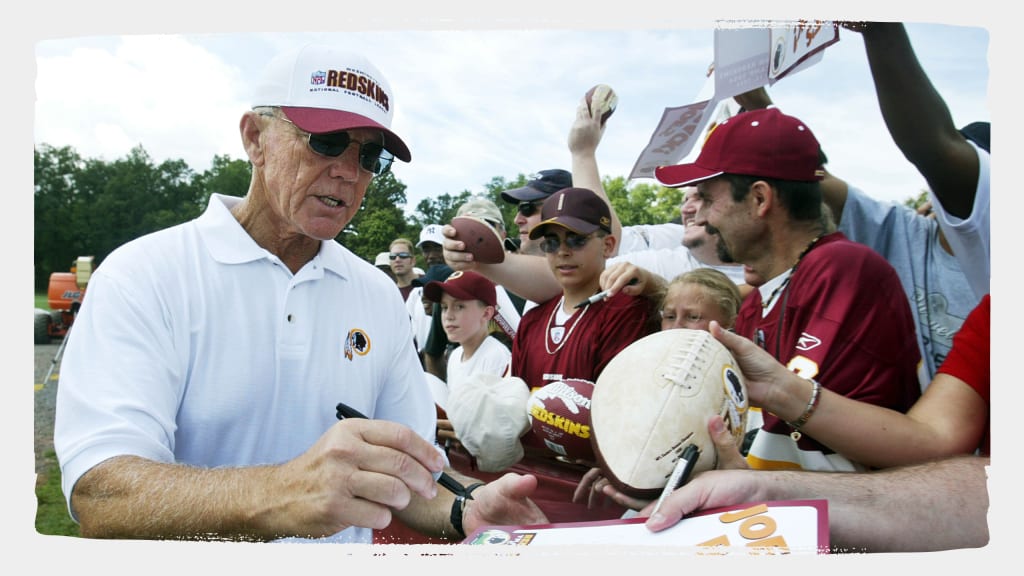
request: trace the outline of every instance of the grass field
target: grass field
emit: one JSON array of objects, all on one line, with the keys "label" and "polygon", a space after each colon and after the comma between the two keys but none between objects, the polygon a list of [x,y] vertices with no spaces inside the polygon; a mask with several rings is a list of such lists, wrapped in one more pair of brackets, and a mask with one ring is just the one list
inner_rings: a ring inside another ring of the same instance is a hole
[{"label": "grass field", "polygon": [[80,536],[78,525],[70,518],[61,486],[61,477],[55,454],[50,450],[46,455],[47,466],[45,470],[40,474],[36,485],[37,509],[35,526],[37,533],[45,535],[72,536]]}]

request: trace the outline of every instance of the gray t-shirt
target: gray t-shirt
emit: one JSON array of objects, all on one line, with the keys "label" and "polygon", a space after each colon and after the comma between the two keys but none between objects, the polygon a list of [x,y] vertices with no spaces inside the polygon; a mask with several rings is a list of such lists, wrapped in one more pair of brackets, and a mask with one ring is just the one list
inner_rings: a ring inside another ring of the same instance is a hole
[{"label": "gray t-shirt", "polygon": [[888,260],[898,274],[909,301],[916,324],[917,337],[922,356],[923,364],[919,372],[923,391],[931,381],[950,350],[954,336],[969,313],[979,302],[956,258],[942,248],[939,241],[939,227],[936,220],[919,215],[912,209],[895,202],[882,202],[869,197],[858,189],[850,187],[838,229],[850,239],[869,246]]}]

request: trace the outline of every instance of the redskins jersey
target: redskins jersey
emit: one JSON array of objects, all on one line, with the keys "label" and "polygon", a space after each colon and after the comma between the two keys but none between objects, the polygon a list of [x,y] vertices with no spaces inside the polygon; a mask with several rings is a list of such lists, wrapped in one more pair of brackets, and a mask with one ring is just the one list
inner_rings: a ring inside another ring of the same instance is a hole
[{"label": "redskins jersey", "polygon": [[[610,360],[632,342],[657,330],[657,311],[652,302],[645,298],[629,296],[620,292],[614,296],[579,309],[561,326],[555,325],[554,319],[562,298],[554,298],[526,312],[521,318],[518,331],[513,341],[511,375],[522,378],[532,390],[558,380],[577,378],[594,382]],[[564,522],[620,518],[627,509],[605,498],[589,508],[587,502],[573,503],[572,498],[576,486],[590,466],[571,463],[562,459],[546,447],[541,439],[530,430],[521,438],[526,452],[525,458],[505,471],[534,474],[538,479],[538,489],[531,497],[551,522]]]},{"label": "redskins jersey", "polygon": [[[756,289],[744,301],[735,324],[736,332],[754,341],[792,370],[843,396],[904,412],[910,408],[921,394],[916,371],[921,358],[916,339],[914,322],[906,295],[892,266],[869,247],[849,241],[841,232],[823,236],[805,255],[785,288],[775,297],[767,314],[763,315],[762,294]],[[756,436],[747,457],[750,467],[763,469],[862,470],[862,466],[848,460],[805,434],[794,440],[790,425],[768,412],[762,410],[763,424]]]}]

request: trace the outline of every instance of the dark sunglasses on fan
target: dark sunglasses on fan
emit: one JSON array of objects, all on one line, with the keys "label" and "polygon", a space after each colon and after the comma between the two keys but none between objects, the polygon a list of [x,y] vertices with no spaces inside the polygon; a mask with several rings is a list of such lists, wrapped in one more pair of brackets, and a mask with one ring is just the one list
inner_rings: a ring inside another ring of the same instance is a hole
[{"label": "dark sunglasses on fan", "polygon": [[540,209],[541,203],[529,202],[519,202],[517,209],[519,213],[526,217],[530,217]]},{"label": "dark sunglasses on fan", "polygon": [[[567,233],[564,242],[567,247],[572,251],[581,250],[593,235],[581,235],[573,233]],[[552,254],[558,252],[560,245],[563,243],[557,235],[550,234],[543,237],[539,244],[540,249],[546,253]]]},{"label": "dark sunglasses on fan", "polygon": [[395,260],[400,258],[403,259],[408,259],[412,257],[411,253],[407,252],[402,252],[398,253],[389,253],[389,260]]}]

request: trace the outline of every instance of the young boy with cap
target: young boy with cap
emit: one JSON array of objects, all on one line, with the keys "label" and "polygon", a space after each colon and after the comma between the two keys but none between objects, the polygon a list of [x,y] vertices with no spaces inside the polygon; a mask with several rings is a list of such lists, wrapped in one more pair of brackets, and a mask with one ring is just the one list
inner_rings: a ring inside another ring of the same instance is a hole
[{"label": "young boy with cap", "polygon": [[449,340],[459,345],[449,353],[447,365],[447,383],[450,389],[467,382],[469,376],[477,372],[489,372],[500,376],[506,373],[512,354],[505,345],[489,333],[490,322],[498,313],[497,309],[496,288],[492,282],[481,275],[471,271],[455,271],[443,281],[431,281],[424,286],[424,297],[429,301],[439,303],[442,326]]},{"label": "young boy with cap", "polygon": [[[620,292],[610,298],[589,301],[600,289],[600,278],[606,259],[614,250],[616,239],[611,233],[611,214],[607,203],[592,190],[580,188],[566,188],[548,196],[541,209],[541,221],[528,233],[545,254],[549,267],[563,289],[561,296],[540,304],[523,315],[517,335],[513,342],[511,374],[522,379],[534,390],[556,381],[571,379],[594,381],[613,356],[632,342],[658,330],[657,313],[652,301]],[[592,464],[567,460],[548,449],[540,438],[530,431],[523,438],[526,456],[509,470],[534,473],[540,481],[534,500],[552,522],[563,522],[617,518],[626,510],[610,501],[592,508],[571,502],[575,486]]]},{"label": "young boy with cap", "polygon": [[526,385],[519,380],[519,386],[504,378],[508,372],[511,355],[510,349],[490,332],[491,321],[500,315],[497,304],[498,287],[482,275],[471,271],[456,271],[445,280],[429,282],[424,288],[424,298],[439,304],[436,314],[440,319],[448,340],[458,345],[450,352],[447,362],[447,399],[439,415],[437,440],[445,446],[452,467],[463,474],[476,474],[477,470],[497,471],[522,457],[523,450],[518,440],[528,425],[525,406],[529,395]]}]

